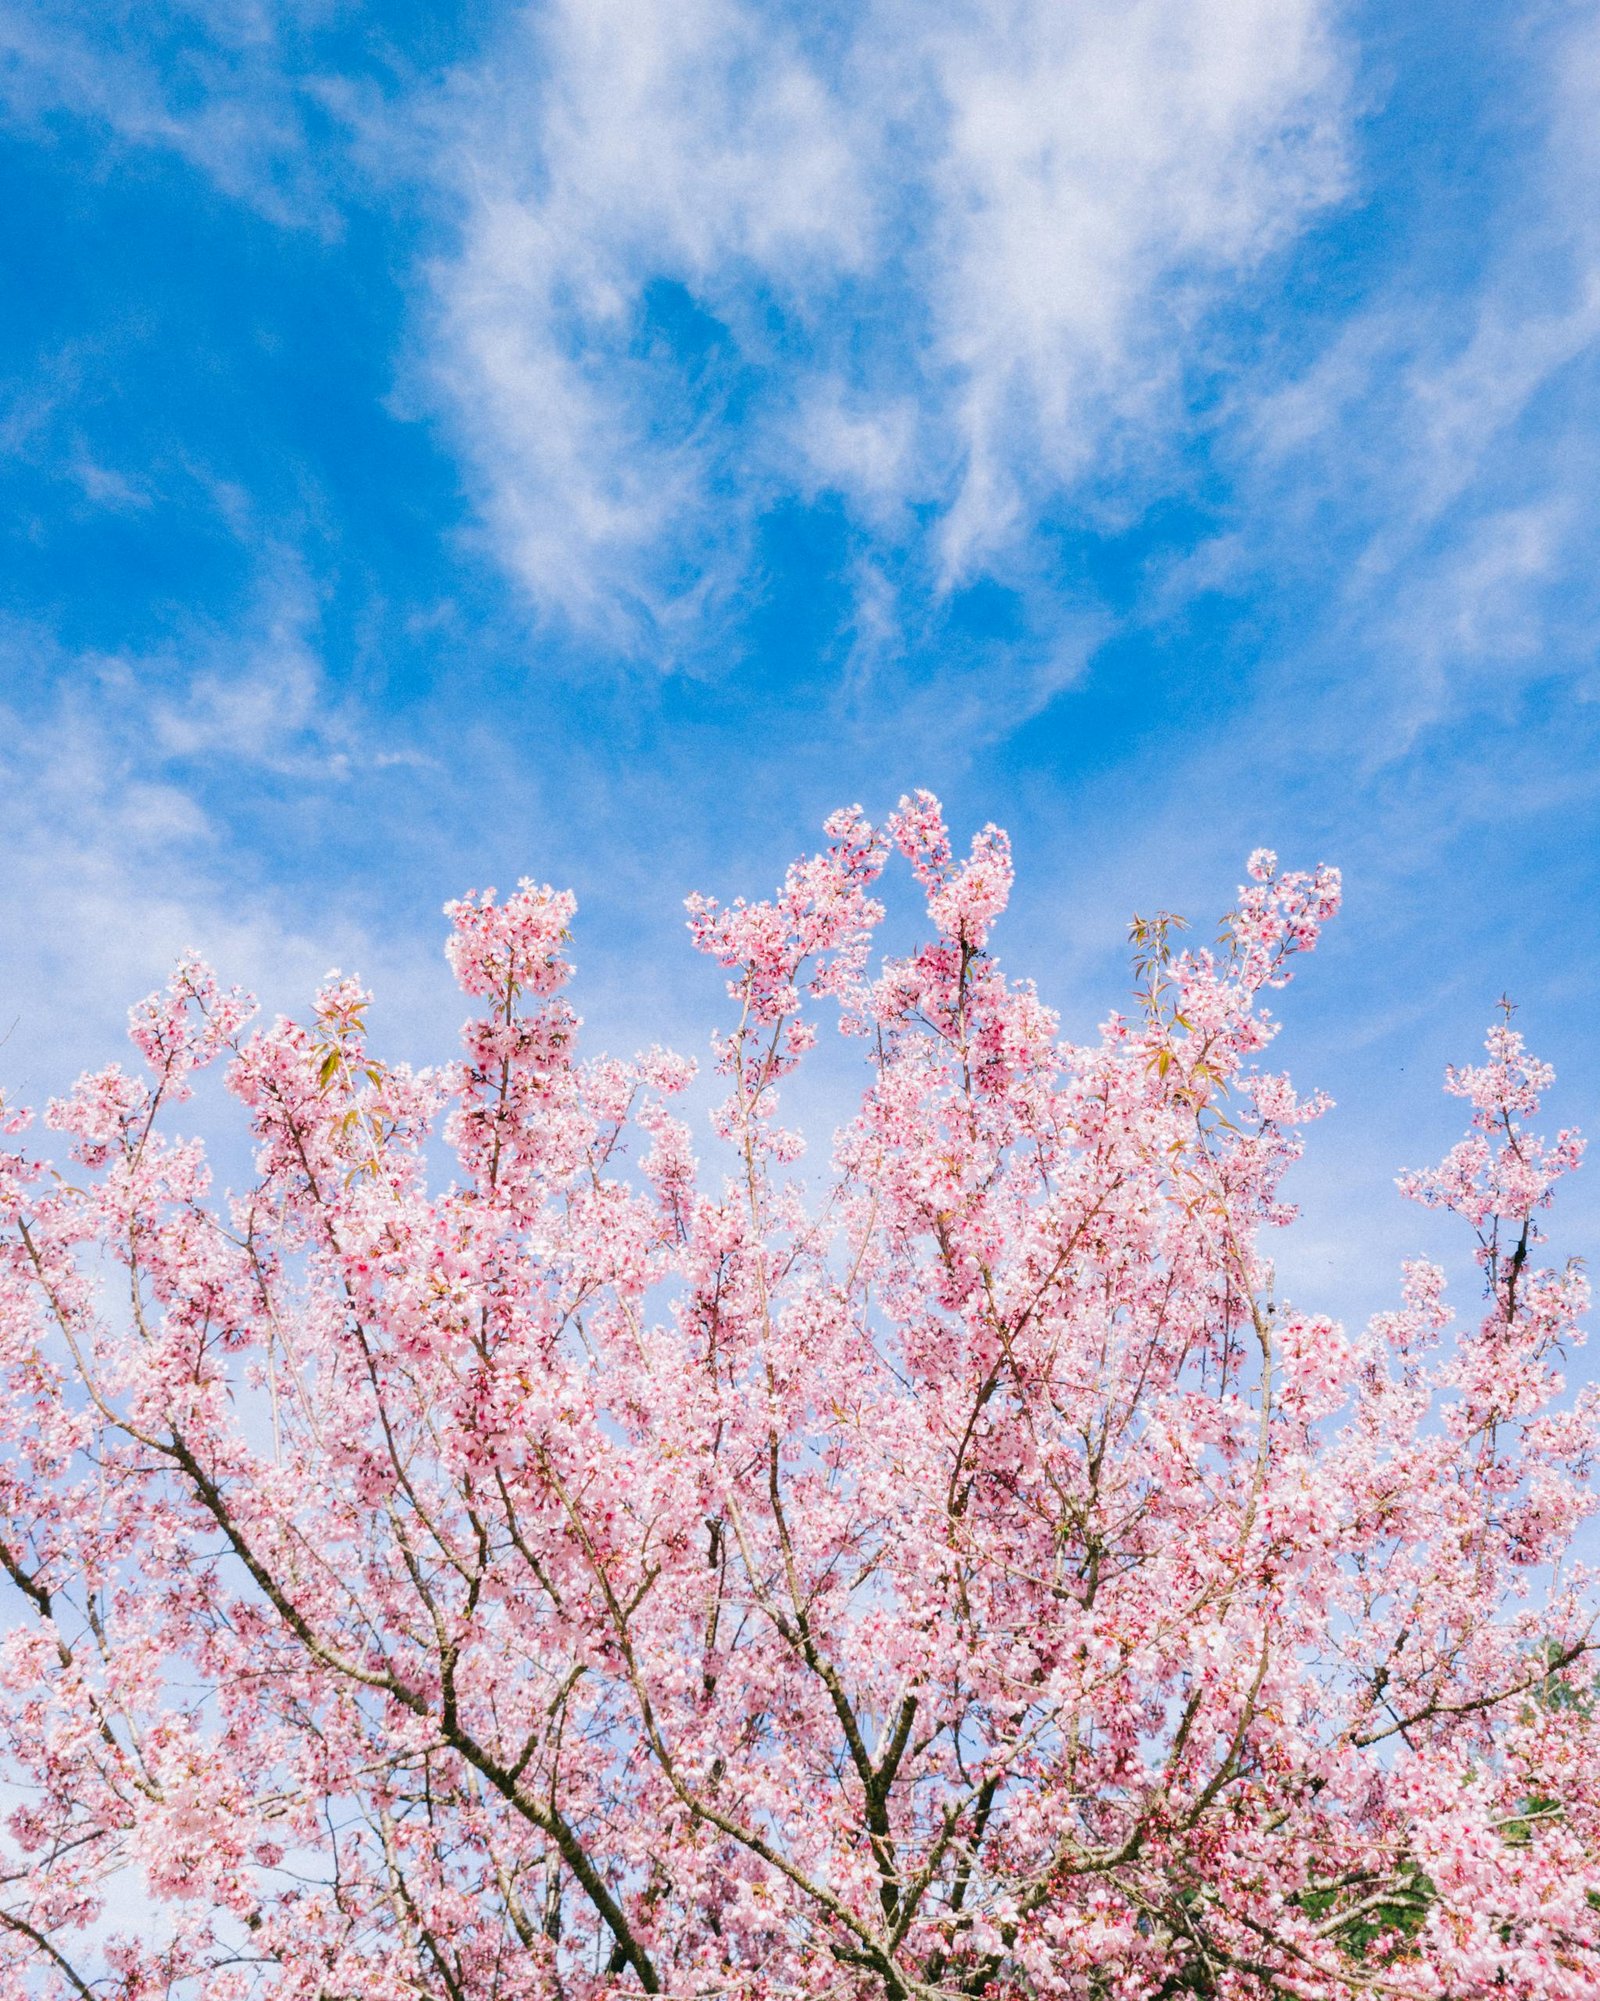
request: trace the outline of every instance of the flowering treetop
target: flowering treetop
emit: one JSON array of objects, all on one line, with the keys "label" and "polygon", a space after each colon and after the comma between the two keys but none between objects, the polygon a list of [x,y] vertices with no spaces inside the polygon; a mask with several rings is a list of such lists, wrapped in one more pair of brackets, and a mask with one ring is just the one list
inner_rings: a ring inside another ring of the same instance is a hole
[{"label": "flowering treetop", "polygon": [[[1336,873],[1284,874],[1263,850],[1214,948],[1178,951],[1169,919],[1137,924],[1140,1000],[1083,1046],[990,953],[1012,878],[1006,837],[991,827],[958,859],[936,802],[918,794],[879,829],[851,810],[765,903],[690,902],[693,942],[728,974],[712,1175],[672,1105],[693,1073],[675,1056],[581,1060],[565,988],[572,898],[532,884],[450,905],[452,966],[475,1005],[460,1061],[420,1074],[375,1055],[358,986],[330,983],[309,1023],[251,1027],[251,1005],[192,962],[132,1015],[142,1071],[94,1073],[45,1113],[68,1158],[50,1168],[9,1111],[0,1174],[0,1737],[0,1995],[318,2001],[590,2001],[598,1995],[1128,2001],[1178,1996],[1539,2000],[1600,1995],[1600,1732],[1590,1700],[1595,1594],[1570,1545],[1589,1509],[1596,1399],[1565,1396],[1557,1364],[1585,1302],[1580,1275],[1540,1263],[1540,1218],[1580,1143],[1529,1130],[1548,1076],[1506,1022],[1450,1087],[1472,1106],[1470,1136],[1405,1192],[1460,1217],[1477,1244],[1483,1304],[1458,1327],[1433,1265],[1407,1266],[1399,1305],[1358,1335],[1273,1299],[1267,1233],[1291,1218],[1280,1183],[1320,1105],[1260,1065],[1276,1029],[1265,1004],[1338,906]],[[797,1184],[777,1098],[829,1010],[863,1051],[865,1088],[820,1191]],[[258,1147],[252,1184],[217,1198],[200,1147],[166,1129],[197,1068],[220,1059]],[[874,959],[880,877],[898,851],[925,897],[929,941],[905,959]],[[447,1186],[430,1177],[430,1134],[454,1155]]]}]

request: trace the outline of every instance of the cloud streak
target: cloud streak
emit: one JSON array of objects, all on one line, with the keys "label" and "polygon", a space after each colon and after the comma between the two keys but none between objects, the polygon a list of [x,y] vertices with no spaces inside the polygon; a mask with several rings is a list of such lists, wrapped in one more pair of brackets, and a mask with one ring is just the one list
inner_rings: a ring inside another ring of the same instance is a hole
[{"label": "cloud streak", "polygon": [[72,120],[97,125],[121,148],[169,152],[275,223],[334,233],[340,220],[311,143],[331,104],[310,52],[310,40],[331,12],[324,0],[184,0],[156,8],[128,0],[0,0],[0,118],[14,129],[33,132]]},{"label": "cloud streak", "polygon": [[0,1083],[49,1077],[54,1087],[79,1064],[117,1050],[125,1007],[162,980],[180,953],[194,947],[274,1007],[299,1008],[333,959],[383,978],[403,1016],[409,994],[442,987],[423,970],[438,952],[384,937],[337,888],[298,898],[265,881],[241,801],[249,797],[271,826],[296,813],[358,817],[393,766],[425,761],[329,685],[318,650],[317,605],[291,564],[263,582],[258,602],[237,628],[210,628],[197,621],[158,652],[66,655],[45,631],[13,621],[0,625],[0,841],[9,892],[0,919],[0,1036],[6,1036]]},{"label": "cloud streak", "polygon": [[1321,611],[1297,637],[1301,659],[1324,673],[1332,660],[1384,720],[1368,732],[1379,761],[1405,756],[1422,730],[1510,702],[1536,676],[1593,678],[1593,638],[1600,606],[1592,581],[1600,551],[1594,387],[1600,352],[1600,156],[1592,110],[1600,85],[1600,18],[1589,8],[1555,17],[1541,36],[1508,50],[1504,100],[1528,139],[1514,174],[1480,203],[1470,252],[1447,277],[1407,260],[1338,326],[1308,364],[1277,384],[1256,382],[1230,407],[1219,447],[1232,483],[1229,529],[1182,560],[1169,583],[1171,605],[1212,586],[1246,598],[1269,579],[1315,583]]}]

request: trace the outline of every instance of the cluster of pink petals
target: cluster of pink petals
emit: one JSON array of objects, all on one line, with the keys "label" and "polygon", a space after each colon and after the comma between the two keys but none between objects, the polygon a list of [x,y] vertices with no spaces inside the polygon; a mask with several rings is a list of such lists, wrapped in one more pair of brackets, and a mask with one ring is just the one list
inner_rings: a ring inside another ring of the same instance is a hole
[{"label": "cluster of pink petals", "polygon": [[[1459,1218],[1482,1273],[1483,1307],[1457,1327],[1436,1265],[1408,1265],[1397,1305],[1358,1333],[1274,1294],[1269,1234],[1294,1217],[1282,1184],[1324,1102],[1261,1064],[1277,1029],[1265,1006],[1338,908],[1336,872],[1287,873],[1262,849],[1216,946],[1184,953],[1149,931],[1141,999],[1080,1044],[990,950],[1013,880],[1005,835],[986,827],[960,856],[933,797],[919,792],[878,828],[852,808],[766,902],[689,901],[692,939],[728,976],[705,1163],[682,1105],[694,1067],[665,1051],[586,1059],[566,990],[573,899],[533,883],[452,903],[449,958],[475,1011],[455,1062],[417,1073],[376,1053],[364,989],[331,975],[306,1022],[252,1026],[251,1004],[190,961],[131,1017],[139,1073],[108,1067],[47,1110],[70,1163],[57,1172],[26,1145],[26,1114],[0,1106],[0,2001],[585,2001],[644,1992],[711,2001],[1179,2001],[1596,2001],[1600,1994],[1600,1748],[1592,1581],[1574,1546],[1590,1516],[1600,1399],[1562,1380],[1588,1299],[1580,1270],[1540,1262],[1541,1219],[1580,1142],[1531,1129],[1550,1077],[1506,1023],[1448,1087],[1472,1106],[1469,1136],[1405,1192]],[[829,1014],[857,1041],[865,1083],[824,1182],[794,1179],[777,1090],[807,1059]],[[170,1136],[165,1115],[220,1061],[256,1148],[249,1185],[218,1200],[199,1143]],[[899,855],[922,897],[926,942],[902,958],[874,954],[885,872]]]}]

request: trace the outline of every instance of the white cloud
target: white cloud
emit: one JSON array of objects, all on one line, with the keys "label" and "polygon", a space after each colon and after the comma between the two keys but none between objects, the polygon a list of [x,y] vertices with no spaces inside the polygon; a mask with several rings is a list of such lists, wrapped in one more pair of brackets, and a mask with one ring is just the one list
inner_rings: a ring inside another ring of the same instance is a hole
[{"label": "white cloud", "polygon": [[92,504],[120,512],[141,511],[151,506],[151,496],[144,486],[112,468],[100,465],[87,457],[77,461],[71,468],[71,476]]},{"label": "white cloud", "polygon": [[[310,759],[336,776],[344,763],[342,719],[330,712],[319,660],[311,645],[315,611],[297,591],[268,605],[259,629],[240,646],[236,641],[226,649],[236,655],[225,668],[211,665],[188,674],[177,695],[152,699],[147,713],[156,746],[170,758],[191,759],[221,756],[281,768]],[[141,670],[136,666],[122,670],[135,683]]]},{"label": "white cloud", "polygon": [[820,82],[784,31],[734,0],[563,0],[520,18],[505,50],[464,90],[458,127],[442,165],[466,203],[459,257],[438,267],[438,367],[498,550],[543,606],[620,639],[642,616],[655,628],[683,621],[716,580],[717,560],[737,544],[740,526],[715,500],[720,425],[688,377],[653,355],[641,312],[651,280],[675,280],[715,313],[727,310],[744,278],[799,296],[812,266],[831,277],[861,255],[865,206],[852,151]]},{"label": "white cloud", "polygon": [[155,9],[136,0],[0,0],[0,119],[23,128],[68,118],[96,123],[124,146],[173,152],[213,181],[219,189],[281,224],[336,232],[339,216],[309,141],[311,122],[326,95],[301,46],[308,32],[332,11],[331,0],[179,0]]},{"label": "white cloud", "polygon": [[935,258],[927,278],[934,319],[933,358],[953,382],[950,411],[963,468],[941,539],[947,565],[962,572],[1005,544],[1041,500],[1087,467],[1127,423],[1172,418],[1172,393],[1191,354],[1189,337],[1217,282],[1253,264],[1341,188],[1340,74],[1321,9],[1307,0],[1191,0],[1191,4],[1018,5],[995,0],[933,37],[929,51],[947,118],[945,143],[928,165],[936,207]]},{"label": "white cloud", "polygon": [[1600,355],[1600,146],[1592,111],[1600,81],[1600,13],[1588,6],[1556,15],[1506,48],[1499,116],[1527,137],[1521,153],[1508,149],[1496,180],[1476,190],[1476,232],[1441,274],[1438,236],[1423,215],[1416,263],[1401,259],[1374,295],[1334,329],[1324,348],[1291,379],[1242,384],[1219,427],[1220,453],[1235,481],[1233,519],[1215,539],[1184,556],[1164,582],[1163,609],[1178,609],[1193,592],[1313,586],[1320,609],[1292,637],[1298,666],[1337,674],[1342,697],[1329,726],[1345,742],[1358,686],[1374,765],[1404,757],[1431,725],[1478,710],[1504,711],[1533,675],[1591,676],[1600,629],[1600,510],[1592,397]]},{"label": "white cloud", "polygon": [[[0,921],[0,1085],[32,1102],[64,1087],[78,1068],[124,1055],[125,1008],[164,979],[180,953],[198,948],[226,979],[257,991],[269,1010],[302,1010],[329,964],[340,963],[372,978],[386,1004],[385,1019],[410,1035],[448,989],[436,940],[377,935],[339,893],[294,900],[259,883],[259,858],[242,849],[228,809],[239,780],[279,790],[284,802],[338,796],[350,759],[344,721],[329,708],[310,640],[281,604],[234,640],[203,634],[160,658],[64,658],[42,635],[14,625],[0,632],[0,685],[12,698],[0,711],[0,843],[8,886]],[[232,648],[232,675],[217,663]]]},{"label": "white cloud", "polygon": [[1550,298],[1541,282],[1530,295],[1528,242],[1513,226],[1505,248],[1481,283],[1458,294],[1389,296],[1355,318],[1303,375],[1262,396],[1243,416],[1241,436],[1252,477],[1280,485],[1302,524],[1329,502],[1356,519],[1365,511],[1378,526],[1360,556],[1357,578],[1373,582],[1390,574],[1455,510],[1496,478],[1505,443],[1551,383],[1600,339],[1600,259],[1585,230],[1569,233],[1559,245],[1542,244],[1541,264],[1555,248],[1564,267],[1560,298]]},{"label": "white cloud", "polygon": [[1567,574],[1575,523],[1569,498],[1548,494],[1529,506],[1490,509],[1470,521],[1437,560],[1421,568],[1391,631],[1405,646],[1421,700],[1412,707],[1413,722],[1419,725],[1450,706],[1450,694],[1468,674],[1516,687],[1530,666],[1537,666],[1548,653],[1547,599],[1552,585],[1560,586]]},{"label": "white cloud", "polygon": [[815,382],[795,416],[791,440],[797,464],[811,474],[809,493],[831,490],[847,493],[865,517],[892,520],[915,488],[916,405],[910,397],[873,403],[856,399],[836,375]]},{"label": "white cloud", "polygon": [[105,726],[94,705],[62,700],[44,715],[1,712],[0,844],[5,855],[8,892],[0,920],[0,1033],[0,1082],[32,1101],[65,1087],[78,1067],[120,1054],[122,1010],[161,980],[181,951],[199,945],[233,978],[277,988],[287,972],[314,978],[323,961],[265,913],[231,902],[215,868],[218,831],[190,789],[152,775],[127,734]]},{"label": "white cloud", "polygon": [[435,170],[460,202],[460,249],[435,265],[434,371],[496,549],[542,608],[618,640],[648,633],[653,649],[742,572],[752,520],[776,497],[828,488],[880,528],[909,502],[933,509],[946,581],[1006,560],[1035,518],[1111,449],[1140,450],[1170,417],[1198,321],[1229,283],[1339,189],[1342,68],[1321,0],[981,0],[941,10],[870,0],[837,37],[742,0],[558,0],[522,15],[443,111]]},{"label": "white cloud", "polygon": [[[286,776],[337,781],[348,775],[357,742],[369,759],[411,759],[414,754],[374,739],[371,725],[353,701],[336,696],[327,683],[318,647],[321,609],[316,592],[296,556],[270,548],[257,551],[258,574],[253,600],[233,626],[214,626],[194,618],[178,621],[171,638],[154,650],[82,656],[65,669],[53,662],[49,679],[92,688],[98,721],[137,747],[139,761],[156,766],[223,764]],[[17,679],[31,672],[22,663],[41,643],[24,630],[11,634],[1,650]]]}]

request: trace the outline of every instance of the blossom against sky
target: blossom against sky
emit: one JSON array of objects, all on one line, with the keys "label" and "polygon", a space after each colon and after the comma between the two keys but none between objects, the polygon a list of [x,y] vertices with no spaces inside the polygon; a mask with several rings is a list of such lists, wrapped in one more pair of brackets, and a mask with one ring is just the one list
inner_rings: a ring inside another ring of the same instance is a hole
[{"label": "blossom against sky", "polygon": [[579,1004],[607,1043],[674,1031],[698,1052],[711,993],[681,934],[684,893],[759,893],[832,807],[932,786],[961,830],[997,818],[1017,840],[1020,894],[998,947],[1084,1030],[1124,993],[1123,928],[1132,908],[1219,912],[1254,845],[1345,869],[1347,911],[1291,1003],[1283,1060],[1341,1100],[1303,1258],[1366,1297],[1351,1257],[1399,1255],[1415,1222],[1384,1192],[1393,1163],[1449,1132],[1437,1068],[1470,1054],[1501,991],[1562,1074],[1554,1112],[1595,1124],[1600,308],[1600,9],[1575,4],[1334,6],[1315,0],[856,1],[568,0],[342,7],[333,0],[0,0],[0,478],[0,819],[10,890],[0,917],[6,1080],[37,1098],[111,1050],[123,1010],[190,943],[288,1009],[332,961],[377,984],[405,1053],[442,1055],[454,1022],[437,909],[462,888],[530,873],[579,892]]}]

